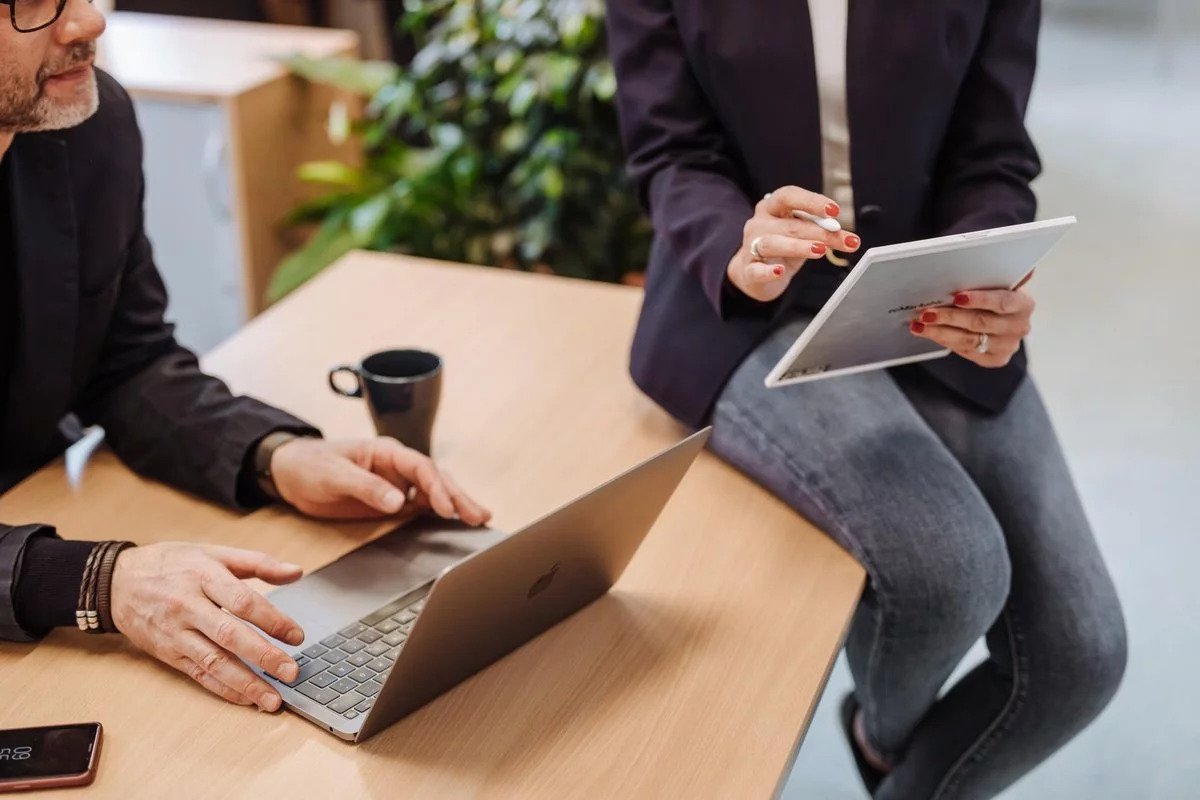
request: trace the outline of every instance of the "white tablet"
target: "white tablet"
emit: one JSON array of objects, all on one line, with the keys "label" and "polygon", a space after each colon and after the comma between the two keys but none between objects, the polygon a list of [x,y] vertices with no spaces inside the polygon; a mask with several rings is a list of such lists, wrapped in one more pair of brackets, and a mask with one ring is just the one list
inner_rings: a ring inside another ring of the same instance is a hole
[{"label": "white tablet", "polygon": [[1028,274],[1076,221],[1074,217],[1063,218],[879,247],[869,250],[766,378],[766,386],[774,387],[944,357],[951,351],[911,334],[908,327],[921,308],[951,305],[956,291],[1014,287]]}]

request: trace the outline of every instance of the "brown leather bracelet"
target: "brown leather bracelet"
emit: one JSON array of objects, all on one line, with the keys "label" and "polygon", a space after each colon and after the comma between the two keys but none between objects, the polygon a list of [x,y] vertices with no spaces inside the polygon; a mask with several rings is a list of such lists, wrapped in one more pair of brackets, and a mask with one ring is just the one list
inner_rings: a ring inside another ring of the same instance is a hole
[{"label": "brown leather bracelet", "polygon": [[87,593],[84,602],[84,607],[87,623],[87,633],[94,634],[102,632],[99,614],[97,595],[101,564],[114,543],[110,541],[103,541],[96,548],[97,553],[95,562],[86,582]]},{"label": "brown leather bracelet", "polygon": [[87,613],[89,597],[91,588],[94,584],[95,569],[97,560],[104,543],[100,542],[95,545],[90,552],[85,564],[76,605],[76,624],[79,629],[86,632],[89,628]]},{"label": "brown leather bracelet", "polygon": [[96,600],[100,626],[96,633],[115,633],[119,632],[113,621],[111,603],[111,588],[113,574],[118,556],[126,549],[136,546],[133,542],[125,541],[111,541],[100,561],[97,580]]}]

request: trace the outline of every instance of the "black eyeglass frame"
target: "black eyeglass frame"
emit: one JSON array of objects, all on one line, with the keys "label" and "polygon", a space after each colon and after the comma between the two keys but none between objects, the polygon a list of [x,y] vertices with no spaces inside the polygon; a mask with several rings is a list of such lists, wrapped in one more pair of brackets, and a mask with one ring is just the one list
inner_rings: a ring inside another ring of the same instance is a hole
[{"label": "black eyeglass frame", "polygon": [[[50,20],[36,27],[25,29],[20,27],[17,21],[16,3],[12,0],[0,0],[0,4],[4,4],[10,6],[10,21],[14,30],[20,33],[30,33],[39,31],[54,25],[61,17],[69,0],[57,0],[56,12]],[[90,5],[95,0],[86,0]]]}]

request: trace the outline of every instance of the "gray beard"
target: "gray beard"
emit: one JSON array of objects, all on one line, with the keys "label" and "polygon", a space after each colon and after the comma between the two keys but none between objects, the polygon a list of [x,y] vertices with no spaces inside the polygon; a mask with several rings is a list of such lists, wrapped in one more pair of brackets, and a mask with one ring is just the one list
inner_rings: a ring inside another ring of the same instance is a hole
[{"label": "gray beard", "polygon": [[34,106],[32,118],[25,127],[16,132],[36,132],[68,129],[79,125],[95,114],[99,106],[98,89],[94,74],[80,87],[76,96],[69,102],[51,100],[43,96]]},{"label": "gray beard", "polygon": [[[94,72],[78,87],[74,96],[67,100],[56,100],[45,95],[43,88],[43,82],[51,70],[45,68],[39,73],[35,93],[26,94],[19,80],[11,76],[0,75],[0,131],[11,133],[23,133],[67,129],[78,125],[90,118],[97,110],[99,105],[98,89]],[[65,65],[84,63],[94,54],[95,44],[91,42],[74,45],[67,57]],[[61,70],[56,66],[54,72]]]}]

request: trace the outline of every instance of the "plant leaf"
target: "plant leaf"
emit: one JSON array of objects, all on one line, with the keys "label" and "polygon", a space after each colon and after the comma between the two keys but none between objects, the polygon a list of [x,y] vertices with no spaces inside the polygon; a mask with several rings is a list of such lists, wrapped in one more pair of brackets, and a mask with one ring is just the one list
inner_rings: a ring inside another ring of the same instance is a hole
[{"label": "plant leaf", "polygon": [[282,220],[283,225],[294,225],[321,221],[343,207],[355,197],[354,193],[330,193],[302,203],[290,211]]},{"label": "plant leaf", "polygon": [[515,117],[519,118],[525,116],[537,95],[537,85],[535,81],[529,79],[525,79],[516,84],[508,103],[510,113]]},{"label": "plant leaf", "polygon": [[365,201],[352,210],[349,215],[349,224],[356,246],[364,246],[369,244],[382,225],[391,209],[392,199],[391,194],[386,192],[377,195]]},{"label": "plant leaf", "polygon": [[345,224],[345,216],[339,215],[328,218],[307,244],[283,260],[278,267],[269,285],[266,298],[269,303],[276,302],[318,274],[328,266],[355,248],[355,241],[353,235]]},{"label": "plant leaf", "polygon": [[[369,95],[364,114],[349,127],[363,148],[362,161],[308,167],[307,178],[325,184],[326,196],[298,207],[292,219],[325,222],[296,259],[281,265],[278,292],[290,290],[350,247],[397,250],[428,257],[529,268],[551,268],[557,273],[610,281],[645,265],[652,230],[624,171],[615,101],[617,83],[605,49],[603,0],[404,0],[398,28],[412,37],[418,55],[408,66],[351,64],[327,59],[292,59],[297,73]],[[344,123],[333,128],[344,135]]]},{"label": "plant leaf", "polygon": [[309,182],[322,183],[354,189],[360,188],[364,182],[364,175],[361,171],[341,162],[331,160],[305,163],[300,166],[297,173],[302,180]]},{"label": "plant leaf", "polygon": [[280,59],[292,72],[313,82],[331,85],[360,95],[371,96],[385,86],[395,81],[399,73],[399,67],[394,63],[382,61],[365,61],[344,57],[315,58],[300,54],[296,54]]}]

